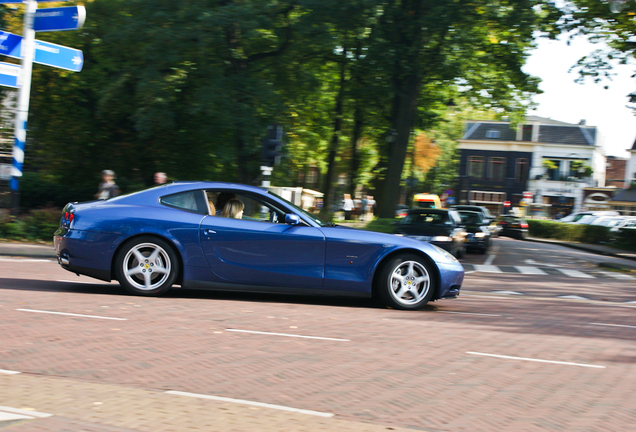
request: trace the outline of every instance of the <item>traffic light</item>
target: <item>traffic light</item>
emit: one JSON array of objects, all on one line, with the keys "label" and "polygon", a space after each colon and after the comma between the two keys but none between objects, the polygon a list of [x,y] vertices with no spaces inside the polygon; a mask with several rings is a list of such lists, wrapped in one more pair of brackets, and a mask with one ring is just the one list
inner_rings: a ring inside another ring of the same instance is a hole
[{"label": "traffic light", "polygon": [[283,136],[283,128],[279,125],[273,125],[268,127],[267,135],[263,141],[262,152],[262,159],[263,165],[272,167],[279,165],[281,156],[282,155],[281,150],[284,143],[282,140]]},{"label": "traffic light", "polygon": [[282,147],[283,143],[280,141],[273,139],[266,139],[263,141],[262,156],[262,161],[265,166],[271,166],[271,167],[279,165],[280,161],[281,153],[280,151]]}]

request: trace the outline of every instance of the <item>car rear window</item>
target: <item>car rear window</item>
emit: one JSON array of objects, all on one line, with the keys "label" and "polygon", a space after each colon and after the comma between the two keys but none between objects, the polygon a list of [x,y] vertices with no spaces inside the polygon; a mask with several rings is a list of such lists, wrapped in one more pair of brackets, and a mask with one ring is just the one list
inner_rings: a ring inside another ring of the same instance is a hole
[{"label": "car rear window", "polygon": [[450,222],[447,214],[443,213],[411,213],[401,220],[400,224],[411,225],[443,225]]},{"label": "car rear window", "polygon": [[208,209],[207,202],[204,198],[201,190],[191,191],[183,192],[162,197],[160,199],[161,204],[171,207],[202,214],[208,214]]}]

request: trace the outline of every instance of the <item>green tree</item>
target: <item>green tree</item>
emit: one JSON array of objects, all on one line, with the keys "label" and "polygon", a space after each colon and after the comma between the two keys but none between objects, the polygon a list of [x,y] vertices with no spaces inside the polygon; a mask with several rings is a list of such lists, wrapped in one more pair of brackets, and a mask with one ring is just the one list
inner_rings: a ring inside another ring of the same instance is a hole
[{"label": "green tree", "polygon": [[[614,73],[613,66],[617,64],[628,64],[636,58],[636,22],[634,18],[636,14],[636,1],[626,1],[616,2],[619,7],[616,13],[612,11],[607,1],[589,0],[569,0],[564,17],[560,23],[565,31],[570,32],[570,37],[585,37],[592,43],[606,42],[608,48],[600,48],[580,59],[575,67],[579,72],[579,81],[591,79],[598,83],[604,81],[606,88]],[[636,90],[632,89],[626,96],[636,115]]]},{"label": "green tree", "polygon": [[384,13],[378,30],[381,36],[376,55],[381,54],[388,70],[392,89],[391,114],[391,127],[396,134],[386,153],[386,174],[379,203],[379,216],[391,218],[398,198],[396,193],[400,183],[407,149],[414,126],[432,120],[418,116],[418,106],[426,106],[421,101],[440,101],[446,87],[455,87],[468,99],[484,107],[512,112],[525,110],[522,103],[530,94],[538,92],[538,80],[527,75],[521,69],[532,45],[535,31],[542,30],[556,34],[557,30],[552,25],[558,16],[558,11],[550,1],[532,0],[457,0],[441,2],[425,0],[385,1]]}]

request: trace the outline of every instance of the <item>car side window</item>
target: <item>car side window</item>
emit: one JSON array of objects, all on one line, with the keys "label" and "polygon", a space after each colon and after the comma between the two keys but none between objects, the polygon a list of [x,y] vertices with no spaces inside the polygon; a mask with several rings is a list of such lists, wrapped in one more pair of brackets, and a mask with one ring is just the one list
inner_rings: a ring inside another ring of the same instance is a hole
[{"label": "car side window", "polygon": [[208,206],[204,196],[200,190],[196,190],[194,191],[187,191],[165,196],[160,198],[160,203],[169,207],[175,208],[200,214],[208,214]]},{"label": "car side window", "polygon": [[228,199],[238,199],[244,206],[243,213],[241,219],[245,220],[274,223],[285,223],[285,215],[287,211],[274,203],[259,196],[235,191],[219,190],[206,190],[207,198],[216,207],[216,216],[222,216],[224,207]]}]

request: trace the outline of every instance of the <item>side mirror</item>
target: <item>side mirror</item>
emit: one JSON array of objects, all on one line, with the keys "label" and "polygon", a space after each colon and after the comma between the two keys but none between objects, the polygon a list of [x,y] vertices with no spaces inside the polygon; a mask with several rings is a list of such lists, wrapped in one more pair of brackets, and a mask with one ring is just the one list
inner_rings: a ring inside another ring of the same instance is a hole
[{"label": "side mirror", "polygon": [[294,226],[300,224],[300,218],[298,215],[294,214],[286,214],[285,217],[285,224]]}]

